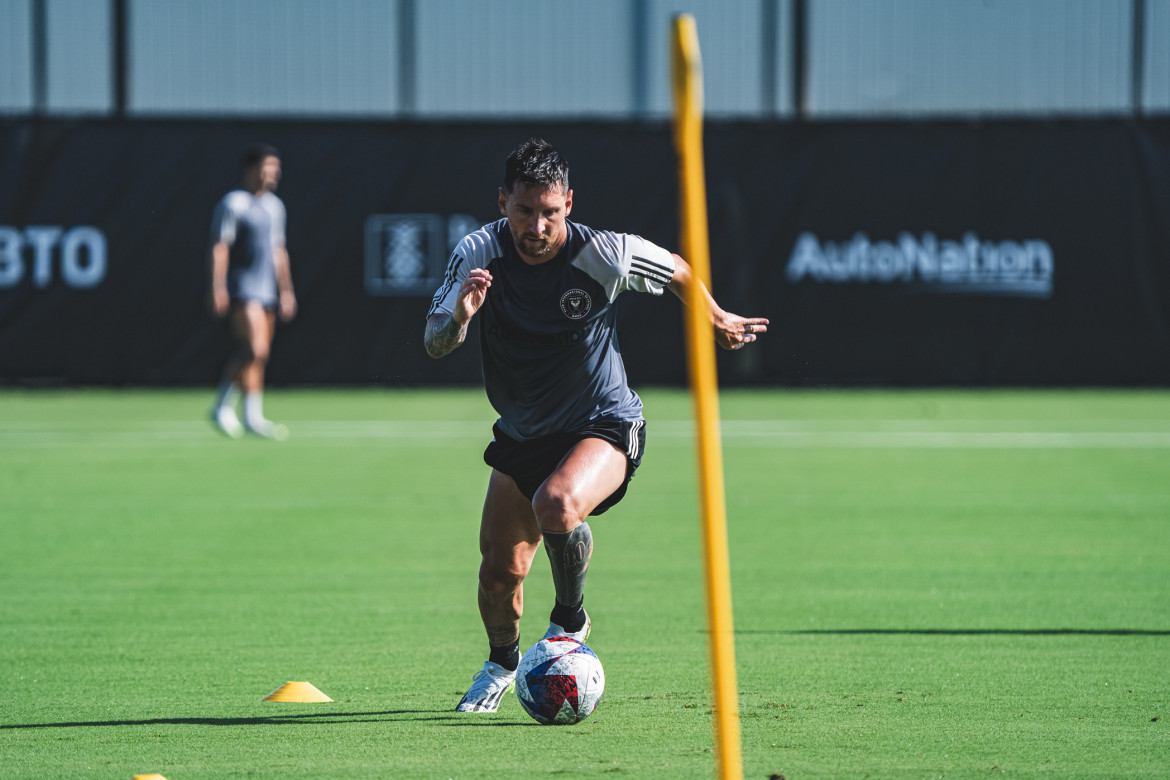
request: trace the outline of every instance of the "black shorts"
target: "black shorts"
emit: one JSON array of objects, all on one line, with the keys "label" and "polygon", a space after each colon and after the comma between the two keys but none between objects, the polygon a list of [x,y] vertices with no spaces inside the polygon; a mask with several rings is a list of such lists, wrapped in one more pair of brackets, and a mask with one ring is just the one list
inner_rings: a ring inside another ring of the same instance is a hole
[{"label": "black shorts", "polygon": [[599,438],[611,443],[625,454],[627,459],[626,477],[622,484],[589,514],[598,516],[619,502],[625,495],[628,485],[640,463],[645,444],[645,421],[597,420],[585,427],[571,432],[553,434],[528,441],[517,441],[504,434],[497,425],[493,426],[494,439],[484,451],[484,460],[488,465],[512,478],[529,501],[577,442],[587,438]]}]

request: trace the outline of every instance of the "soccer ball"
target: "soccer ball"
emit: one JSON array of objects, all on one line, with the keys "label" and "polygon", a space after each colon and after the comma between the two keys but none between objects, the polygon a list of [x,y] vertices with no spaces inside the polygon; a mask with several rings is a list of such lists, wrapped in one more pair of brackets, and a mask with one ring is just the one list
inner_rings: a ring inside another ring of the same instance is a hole
[{"label": "soccer ball", "polygon": [[598,657],[588,646],[574,639],[563,636],[542,639],[525,653],[519,664],[516,675],[516,691],[521,704],[527,713],[541,724],[571,725],[585,719],[593,712],[604,691],[604,673]]}]

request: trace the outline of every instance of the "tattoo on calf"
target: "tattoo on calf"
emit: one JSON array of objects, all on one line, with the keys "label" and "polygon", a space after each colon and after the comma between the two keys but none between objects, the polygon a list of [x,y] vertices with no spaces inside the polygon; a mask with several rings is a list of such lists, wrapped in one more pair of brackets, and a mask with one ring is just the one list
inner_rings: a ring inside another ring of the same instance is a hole
[{"label": "tattoo on calf", "polygon": [[566,606],[573,606],[581,603],[583,599],[583,589],[593,546],[591,530],[587,522],[583,522],[565,534],[544,533],[545,546],[551,565],[557,601]]}]

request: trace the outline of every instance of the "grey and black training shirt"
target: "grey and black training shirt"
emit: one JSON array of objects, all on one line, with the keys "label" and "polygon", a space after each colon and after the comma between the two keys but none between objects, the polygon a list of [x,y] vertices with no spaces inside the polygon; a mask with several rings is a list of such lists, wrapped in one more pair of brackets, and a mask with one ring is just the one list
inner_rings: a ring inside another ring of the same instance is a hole
[{"label": "grey and black training shirt", "polygon": [[273,249],[285,245],[285,209],[281,200],[272,192],[264,192],[257,196],[243,190],[234,190],[223,197],[215,209],[211,232],[211,243],[225,242],[230,246],[227,280],[228,292],[233,301],[257,301],[268,307],[274,306],[278,300]]},{"label": "grey and black training shirt", "polygon": [[567,240],[558,255],[541,265],[529,265],[519,256],[505,218],[467,235],[454,250],[445,276],[428,314],[452,314],[460,287],[472,268],[486,268],[494,277],[483,306],[478,312],[484,381],[488,399],[500,417],[498,423],[503,433],[519,441],[578,429],[597,419],[642,420],[642,402],[629,387],[617,340],[615,300],[622,291],[631,290],[660,295],[673,278],[675,265],[672,253],[636,235],[597,230],[566,220]]}]

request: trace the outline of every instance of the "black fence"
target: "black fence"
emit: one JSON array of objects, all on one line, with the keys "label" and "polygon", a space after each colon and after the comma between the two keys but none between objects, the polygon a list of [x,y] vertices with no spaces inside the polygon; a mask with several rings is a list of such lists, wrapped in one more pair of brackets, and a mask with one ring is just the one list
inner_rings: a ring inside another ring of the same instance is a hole
[{"label": "black fence", "polygon": [[[247,143],[263,139],[281,148],[285,175],[279,193],[288,208],[288,244],[302,313],[278,332],[268,375],[274,384],[370,383],[405,386],[480,381],[475,342],[440,362],[427,358],[421,344],[425,314],[454,240],[497,215],[496,195],[505,154],[526,136],[543,135],[572,162],[573,218],[594,227],[638,233],[669,248],[677,248],[677,165],[667,124],[588,122],[504,123],[21,121],[0,122],[0,383],[207,384],[215,381],[229,346],[227,326],[207,314],[208,236],[213,205],[238,182],[237,158]],[[957,123],[711,123],[705,128],[714,292],[726,309],[773,320],[770,334],[751,349],[720,355],[720,382],[729,385],[1164,385],[1170,382],[1170,121]],[[630,293],[621,299],[622,350],[634,383],[677,384],[686,381],[679,301]]]}]

